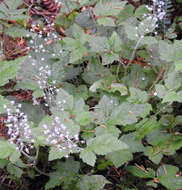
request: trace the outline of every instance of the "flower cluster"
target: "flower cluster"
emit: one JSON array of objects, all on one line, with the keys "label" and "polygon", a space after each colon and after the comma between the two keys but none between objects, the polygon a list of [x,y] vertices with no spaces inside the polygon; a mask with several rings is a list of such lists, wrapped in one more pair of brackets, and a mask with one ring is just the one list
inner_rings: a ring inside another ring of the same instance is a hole
[{"label": "flower cluster", "polygon": [[166,31],[169,27],[171,23],[171,18],[173,10],[173,5],[171,0],[152,0],[152,5],[150,6],[146,6],[153,16],[154,15],[157,19],[156,30],[155,34],[162,33],[166,32]]},{"label": "flower cluster", "polygon": [[[50,106],[53,102],[54,97],[56,90],[56,86],[55,88],[56,81],[54,80],[52,81],[52,70],[50,65],[50,58],[54,58],[58,56],[55,52],[54,54],[52,47],[51,49],[51,45],[55,43],[58,39],[58,35],[56,33],[54,29],[54,23],[46,25],[42,30],[39,30],[40,26],[39,24],[32,24],[31,31],[32,32],[37,33],[30,40],[29,42],[30,50],[29,58],[31,62],[33,69],[37,71],[37,72],[28,78],[36,80],[40,89],[43,90],[43,97],[45,101],[45,106],[50,107]],[[35,99],[33,99],[34,103],[34,105],[40,103]]]},{"label": "flower cluster", "polygon": [[45,106],[51,106],[54,102],[54,98],[55,92],[59,89],[56,89],[55,85],[56,81],[52,81],[52,84],[50,84],[49,85],[48,80],[51,75],[51,70],[48,65],[44,66],[41,66],[39,69],[39,73],[37,79],[38,84],[41,90],[42,88],[43,92],[43,97],[46,103],[45,102]]},{"label": "flower cluster", "polygon": [[74,135],[74,136],[70,134],[66,125],[62,122],[58,116],[55,116],[51,124],[51,125],[44,124],[43,126],[44,128],[44,135],[46,136],[46,140],[50,145],[55,147],[61,151],[66,153],[66,157],[68,157],[69,154],[76,151],[76,152],[80,151],[80,147],[78,147],[79,139],[78,135]]},{"label": "flower cluster", "polygon": [[165,1],[159,0],[153,0],[153,5],[149,6],[147,6],[148,10],[150,11],[157,16],[158,20],[162,20],[166,14],[166,12],[164,8],[165,3],[163,2]]},{"label": "flower cluster", "polygon": [[[6,127],[8,127],[8,134],[10,143],[13,143],[17,145],[17,149],[21,152],[25,152],[25,153],[29,154],[30,151],[29,150],[33,148],[34,140],[31,135],[32,133],[31,128],[28,122],[27,115],[20,110],[21,106],[21,104],[17,104],[19,105],[15,108],[15,110],[10,108],[6,105],[4,105],[5,110],[6,108],[7,114],[7,119],[5,122]],[[11,101],[11,104],[13,105],[16,103],[13,101]]]}]

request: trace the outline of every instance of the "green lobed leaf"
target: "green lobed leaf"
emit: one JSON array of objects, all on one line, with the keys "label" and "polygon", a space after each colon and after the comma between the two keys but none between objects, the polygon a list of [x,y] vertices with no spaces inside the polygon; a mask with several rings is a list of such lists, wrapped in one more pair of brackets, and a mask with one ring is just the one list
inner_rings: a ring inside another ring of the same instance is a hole
[{"label": "green lobed leaf", "polygon": [[146,147],[146,149],[144,153],[147,157],[148,156],[149,159],[156,164],[159,164],[163,156],[163,154],[162,153],[157,150],[159,149],[154,150],[156,149],[151,147]]},{"label": "green lobed leaf", "polygon": [[121,25],[124,24],[127,19],[133,16],[134,12],[134,6],[133,6],[130,4],[125,4],[127,5],[123,8],[125,9],[121,11],[119,15],[117,15],[118,21],[119,26],[121,23]]},{"label": "green lobed leaf", "polygon": [[49,173],[50,179],[49,177],[49,181],[46,184],[45,188],[48,189],[54,188],[55,187],[59,185],[61,185],[65,188],[67,189],[69,186],[70,185],[77,182],[78,178],[78,172],[80,168],[80,164],[77,160],[76,162],[72,157],[68,158],[67,158],[65,162],[59,160],[59,161],[51,168],[57,171],[55,172]]},{"label": "green lobed leaf", "polygon": [[137,130],[136,135],[137,139],[141,139],[146,135],[155,130],[161,127],[161,124],[154,119],[151,118],[150,120],[144,119],[146,120],[143,120],[137,124]]},{"label": "green lobed leaf", "polygon": [[105,125],[110,118],[113,110],[115,106],[118,106],[118,100],[116,98],[112,97],[111,97],[104,95],[99,102],[98,106],[97,104],[98,110],[97,108],[93,114],[92,114],[94,118],[96,117],[99,123],[104,123]]},{"label": "green lobed leaf", "polygon": [[106,37],[92,36],[93,37],[88,39],[88,40],[90,47],[91,52],[104,52],[109,50],[109,46],[108,41]]},{"label": "green lobed leaf", "polygon": [[8,35],[14,38],[21,37],[25,37],[30,36],[34,37],[35,35],[35,34],[30,32],[27,30],[26,29],[15,26],[13,26],[9,27],[9,28],[5,30],[6,35]]},{"label": "green lobed leaf", "polygon": [[64,157],[68,155],[68,152],[64,151],[61,151],[54,147],[51,147],[49,152],[49,156],[48,160],[50,161],[63,158]]},{"label": "green lobed leaf", "polygon": [[83,80],[87,83],[92,85],[92,84],[98,80],[103,79],[111,75],[111,73],[108,68],[103,67],[102,68],[99,64],[98,60],[93,57],[89,60],[89,64],[88,64],[86,69],[84,71],[82,75]]},{"label": "green lobed leaf", "polygon": [[140,6],[135,10],[135,14],[134,14],[138,19],[142,19],[142,18],[144,14],[148,14],[149,12],[149,11],[146,7],[146,5],[142,5]]},{"label": "green lobed leaf", "polygon": [[12,175],[16,176],[17,178],[21,178],[22,174],[23,174],[23,170],[18,167],[17,166],[12,164],[13,163],[9,163],[7,167],[7,171]]},{"label": "green lobed leaf", "polygon": [[165,41],[161,41],[163,40],[159,41],[159,51],[161,59],[169,62],[174,61],[178,63],[179,62],[182,60],[182,57],[181,53],[182,49],[182,40],[177,40],[173,42],[175,43],[171,44],[170,44]]},{"label": "green lobed leaf", "polygon": [[143,178],[154,178],[155,176],[155,171],[153,169],[149,168],[146,170],[145,171],[138,167],[134,166],[128,166],[126,169],[135,176]]},{"label": "green lobed leaf", "polygon": [[115,16],[119,14],[121,10],[123,10],[124,7],[127,2],[125,1],[119,2],[121,1],[116,0],[115,1],[107,2],[103,2],[103,3],[101,2],[97,3],[94,9],[94,14],[97,16],[108,16],[112,15]]},{"label": "green lobed leaf", "polygon": [[110,26],[114,27],[115,25],[113,18],[107,17],[101,17],[97,19],[98,24],[101,25],[106,26]]},{"label": "green lobed leaf", "polygon": [[170,71],[172,72],[168,72],[167,77],[164,81],[165,81],[165,86],[170,90],[177,90],[181,85],[181,81],[182,83],[181,77],[179,73],[174,71]]},{"label": "green lobed leaf", "polygon": [[113,136],[110,134],[102,134],[104,135],[100,135],[94,138],[89,141],[88,140],[88,145],[89,149],[93,151],[97,154],[102,155],[104,155],[111,152],[119,150],[126,149],[128,148],[127,144],[126,144],[119,140],[114,136]]},{"label": "green lobed leaf", "polygon": [[146,103],[148,100],[148,96],[146,92],[147,91],[143,91],[137,88],[130,87],[132,88],[129,89],[130,93],[130,97],[126,100],[128,100],[128,102],[135,103],[140,103],[138,104],[142,103]]},{"label": "green lobed leaf", "polygon": [[57,186],[61,185],[62,181],[61,180],[60,174],[56,172],[53,172],[48,175],[50,176],[49,180],[45,185],[45,190],[51,189]]},{"label": "green lobed leaf", "polygon": [[0,143],[0,159],[4,159],[9,158],[12,163],[14,163],[18,160],[20,156],[20,152],[16,149],[16,145],[15,144],[11,144],[9,141],[1,140]]},{"label": "green lobed leaf", "polygon": [[14,78],[17,74],[17,72],[21,67],[22,62],[25,60],[25,57],[21,57],[11,61],[5,61],[1,62],[0,67],[0,86],[2,86],[10,81],[8,80]]},{"label": "green lobed leaf", "polygon": [[126,143],[129,147],[129,151],[133,153],[138,152],[142,152],[146,149],[145,148],[141,142],[140,140],[136,139],[136,134],[134,133],[129,133],[131,134],[122,135],[120,139],[121,141]]},{"label": "green lobed leaf", "polygon": [[159,43],[158,42],[156,38],[151,36],[146,36],[142,39],[141,44],[144,45],[151,45]]},{"label": "green lobed leaf", "polygon": [[176,174],[177,173],[179,169],[176,166],[170,165],[165,164],[165,165],[160,166],[157,170],[158,178],[161,184],[168,188],[168,189],[173,190],[177,190],[182,187],[182,177],[180,176],[177,177]]},{"label": "green lobed leaf", "polygon": [[130,23],[126,22],[124,26],[124,29],[127,36],[130,40],[135,40],[139,39],[138,34],[138,32],[136,26],[131,25]]},{"label": "green lobed leaf", "polygon": [[78,181],[77,186],[82,190],[101,190],[104,186],[107,183],[111,183],[107,180],[106,180],[104,176],[100,175],[93,175],[89,176],[85,175],[86,176],[82,176],[80,180]]},{"label": "green lobed leaf", "polygon": [[71,51],[69,62],[72,63],[73,63],[79,60],[85,55],[87,54],[87,48],[83,47],[79,47],[79,48],[72,50],[72,53]]},{"label": "green lobed leaf", "polygon": [[103,127],[100,126],[95,128],[95,132],[96,136],[102,135],[105,134],[111,134],[116,137],[118,138],[120,133],[122,132],[118,129],[118,128],[114,126],[108,126],[110,125]]},{"label": "green lobed leaf", "polygon": [[174,62],[175,66],[175,71],[181,71],[182,69],[182,60],[178,60]]},{"label": "green lobed leaf", "polygon": [[115,53],[109,53],[111,52],[107,53],[104,53],[102,56],[102,64],[105,65],[111,64],[115,61],[119,61],[119,55]]},{"label": "green lobed leaf", "polygon": [[128,150],[117,150],[119,151],[115,151],[106,155],[107,158],[111,161],[112,161],[112,162],[116,168],[120,167],[121,166],[127,162],[133,159],[133,157],[132,153]]},{"label": "green lobed leaf", "polygon": [[69,111],[73,109],[73,96],[69,94],[64,90],[63,89],[59,89],[58,93],[57,91],[56,100],[57,104],[56,106],[51,108],[52,111],[56,113],[59,111],[64,110]]},{"label": "green lobed leaf", "polygon": [[136,122],[137,122],[139,116],[143,118],[147,116],[150,112],[152,109],[151,105],[147,103],[145,104],[130,104],[126,102],[123,103],[113,109],[110,119],[108,122],[108,123],[113,124],[118,124],[123,125],[132,124]]},{"label": "green lobed leaf", "polygon": [[83,161],[84,162],[91,166],[94,166],[96,161],[96,157],[95,153],[87,148],[83,149],[80,153],[80,157]]}]

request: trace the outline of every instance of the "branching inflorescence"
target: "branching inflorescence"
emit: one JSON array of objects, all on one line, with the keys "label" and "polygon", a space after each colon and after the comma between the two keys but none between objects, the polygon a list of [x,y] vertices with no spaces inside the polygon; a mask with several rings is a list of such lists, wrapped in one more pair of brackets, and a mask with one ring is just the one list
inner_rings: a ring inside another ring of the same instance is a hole
[{"label": "branching inflorescence", "polygon": [[152,12],[151,13],[156,15],[157,19],[156,33],[156,35],[158,31],[158,33],[162,33],[166,32],[167,29],[171,23],[171,19],[170,18],[172,14],[173,6],[171,0],[152,0],[153,4],[151,6],[147,6],[148,10]]},{"label": "branching inflorescence", "polygon": [[[21,152],[24,152],[28,154],[31,152],[29,150],[33,148],[33,145],[35,141],[32,137],[32,132],[30,124],[29,125],[27,115],[20,110],[21,106],[21,104],[18,104],[17,108],[14,109],[10,108],[6,105],[4,105],[5,110],[6,108],[7,114],[7,119],[5,122],[5,123],[8,128],[8,134],[10,143],[13,143],[17,145],[17,149]],[[11,101],[11,104],[13,105],[16,103],[13,101]]]},{"label": "branching inflorescence", "polygon": [[53,118],[53,122],[52,120],[51,125],[48,125],[44,124],[44,134],[46,137],[46,141],[51,145],[54,147],[55,147],[62,152],[66,153],[66,157],[68,157],[68,154],[72,153],[74,151],[78,152],[79,150],[80,152],[80,148],[78,147],[79,139],[78,135],[71,135],[67,128],[67,126],[62,122],[58,116],[56,116]]}]

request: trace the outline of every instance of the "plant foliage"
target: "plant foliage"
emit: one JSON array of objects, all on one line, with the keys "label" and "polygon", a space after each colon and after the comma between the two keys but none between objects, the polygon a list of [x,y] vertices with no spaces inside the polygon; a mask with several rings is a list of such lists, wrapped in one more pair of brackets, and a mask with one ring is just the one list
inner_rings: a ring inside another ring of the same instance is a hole
[{"label": "plant foliage", "polygon": [[[141,1],[107,0],[65,0],[61,1],[47,0],[38,1],[28,0],[5,0],[0,2],[0,65],[0,183],[3,189],[16,189],[39,189],[90,190],[115,189],[119,190],[150,189],[178,190],[182,189],[182,173],[181,169],[182,133],[181,127],[182,123],[182,43],[180,25],[177,19],[171,19],[173,6],[170,0],[153,0],[148,4]],[[56,17],[51,17],[52,11],[60,9]],[[162,26],[165,30],[160,31]]]}]

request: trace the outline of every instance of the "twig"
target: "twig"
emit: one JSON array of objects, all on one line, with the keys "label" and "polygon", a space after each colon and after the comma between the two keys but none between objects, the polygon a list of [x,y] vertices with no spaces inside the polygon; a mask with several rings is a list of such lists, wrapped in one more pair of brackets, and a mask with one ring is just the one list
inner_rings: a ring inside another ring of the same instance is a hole
[{"label": "twig", "polygon": [[155,81],[153,83],[149,89],[150,91],[155,85],[156,84],[161,80],[162,77],[163,79],[163,75],[166,70],[168,66],[164,66],[166,67],[163,67],[161,71],[159,72],[157,77]]},{"label": "twig", "polygon": [[41,174],[49,177],[49,174],[46,173],[40,170],[36,167],[36,164],[33,168],[38,172]]}]

